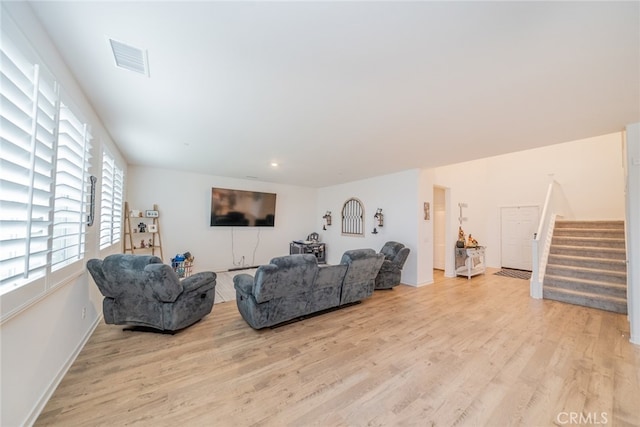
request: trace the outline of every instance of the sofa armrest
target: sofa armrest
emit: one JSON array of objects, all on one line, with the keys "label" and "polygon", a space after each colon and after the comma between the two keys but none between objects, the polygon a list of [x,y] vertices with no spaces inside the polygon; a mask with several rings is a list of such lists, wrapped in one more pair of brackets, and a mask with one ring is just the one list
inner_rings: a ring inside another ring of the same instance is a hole
[{"label": "sofa armrest", "polygon": [[251,295],[254,283],[254,277],[245,273],[234,276],[233,280],[235,289],[242,294]]},{"label": "sofa armrest", "polygon": [[215,287],[217,275],[213,272],[200,272],[182,280],[182,284],[185,293],[191,292],[198,289],[203,287],[207,287],[207,289],[211,287]]},{"label": "sofa armrest", "polygon": [[101,292],[105,297],[112,297],[116,293],[112,293],[108,282],[105,277],[103,269],[103,261],[99,259],[90,259],[87,263],[87,268],[90,274],[97,286]]}]

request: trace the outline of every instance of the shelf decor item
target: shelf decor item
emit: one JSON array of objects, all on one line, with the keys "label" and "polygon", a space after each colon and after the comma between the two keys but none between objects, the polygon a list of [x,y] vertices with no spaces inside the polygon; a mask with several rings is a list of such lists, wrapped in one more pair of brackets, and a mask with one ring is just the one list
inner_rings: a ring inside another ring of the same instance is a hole
[{"label": "shelf decor item", "polygon": [[158,218],[159,214],[157,210],[146,210],[145,213],[145,217],[150,218]]}]

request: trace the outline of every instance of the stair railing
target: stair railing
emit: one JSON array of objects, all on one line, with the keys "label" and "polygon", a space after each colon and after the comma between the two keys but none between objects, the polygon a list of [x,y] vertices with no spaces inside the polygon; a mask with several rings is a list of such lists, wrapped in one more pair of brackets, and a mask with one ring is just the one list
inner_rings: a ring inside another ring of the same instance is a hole
[{"label": "stair railing", "polygon": [[533,236],[532,245],[532,273],[530,283],[530,295],[532,298],[541,299],[543,292],[542,287],[555,224],[556,218],[561,218],[567,214],[569,210],[565,199],[558,182],[552,179],[549,184],[542,213],[537,231]]}]

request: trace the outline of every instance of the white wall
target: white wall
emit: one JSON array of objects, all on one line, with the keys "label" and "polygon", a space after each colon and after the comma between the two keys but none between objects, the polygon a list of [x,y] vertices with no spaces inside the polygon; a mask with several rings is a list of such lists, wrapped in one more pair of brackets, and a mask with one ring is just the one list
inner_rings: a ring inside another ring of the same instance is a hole
[{"label": "white wall", "polygon": [[628,272],[627,287],[628,311],[630,326],[630,342],[640,346],[640,219],[640,123],[627,126],[627,169],[627,190],[626,194],[627,206],[627,220],[626,224]]},{"label": "white wall", "polygon": [[[425,191],[419,188],[421,171],[416,169],[318,189],[316,216],[316,229],[327,246],[327,262],[331,264],[339,263],[342,255],[348,249],[369,248],[379,251],[386,241],[398,241],[410,248],[410,253],[402,273],[402,284],[419,285],[432,281],[432,276],[424,278],[425,272],[417,266],[424,256],[423,240],[420,236],[424,236],[423,224],[417,221],[418,214],[422,212],[422,201],[427,195],[421,194]],[[341,232],[341,211],[345,202],[352,197],[359,199],[364,204],[364,223],[365,235],[361,237],[343,236]],[[374,214],[379,207],[384,215],[384,226],[377,228],[379,234],[372,234],[374,226]],[[322,217],[327,210],[332,211],[333,225],[322,231]]]},{"label": "white wall", "polygon": [[[457,230],[459,213],[457,204],[463,202],[469,205],[462,212],[469,219],[461,225],[467,234],[471,233],[482,245],[487,247],[487,266],[500,267],[501,258],[500,247],[500,207],[539,205],[541,212],[551,174],[559,184],[568,202],[573,218],[585,220],[623,219],[625,206],[622,143],[622,133],[615,133],[586,139],[436,168],[433,171],[433,185],[451,188],[451,208],[450,217],[451,227]],[[448,246],[454,248],[457,233],[452,233]],[[452,275],[453,271],[447,271],[446,275]]]},{"label": "white wall", "polygon": [[[17,310],[10,313],[2,313],[4,319],[0,325],[1,346],[0,361],[0,409],[0,425],[5,426],[31,425],[101,318],[102,297],[87,273],[83,263],[89,258],[102,257],[117,251],[119,247],[112,247],[100,252],[98,246],[99,215],[97,223],[88,229],[85,251],[85,259],[72,267],[77,272],[62,279],[54,275],[46,278],[47,288],[32,298],[24,301]],[[100,178],[102,146],[106,146],[125,169],[126,165],[119,151],[111,139],[55,47],[43,30],[26,2],[2,2],[2,20],[12,19],[50,71],[62,85],[66,94],[71,98],[76,109],[91,126],[94,139],[91,173]],[[2,296],[3,304],[12,297],[10,293]],[[99,196],[97,198],[96,214],[99,213]],[[83,309],[87,314],[82,317]]]},{"label": "white wall", "polygon": [[[421,170],[418,179],[418,196],[416,202],[416,210],[415,215],[407,219],[417,221],[418,230],[417,275],[417,280],[416,282],[419,286],[433,283],[434,237],[433,212],[434,198],[432,181],[433,181],[433,170]],[[424,220],[424,202],[428,202],[430,206],[430,220]]]},{"label": "white wall", "polygon": [[[432,188],[428,186],[419,187],[420,177],[431,172],[413,170],[320,189],[316,189],[137,166],[130,166],[127,178],[127,199],[131,209],[144,210],[158,204],[165,262],[178,253],[190,251],[195,257],[194,271],[220,271],[238,267],[243,255],[247,266],[264,264],[273,257],[288,254],[290,241],[303,238],[312,232],[319,232],[322,241],[327,244],[327,262],[338,263],[344,250],[367,247],[379,250],[387,240],[397,240],[407,245],[412,250],[403,272],[403,283],[414,285],[432,283],[432,270],[424,267],[432,257],[430,221],[415,220],[422,217],[422,203],[431,199]],[[228,188],[272,192],[277,193],[276,227],[233,227],[233,251],[231,227],[210,227],[210,193],[213,186]],[[343,203],[350,197],[358,197],[365,205],[365,237],[359,238],[341,236],[340,231],[340,213]],[[378,235],[373,235],[373,216],[377,208],[382,208],[385,216],[384,226],[378,228]],[[322,231],[322,217],[328,209],[333,213],[333,225]],[[420,254],[420,270],[417,261]]]},{"label": "white wall", "polygon": [[[229,178],[139,166],[130,166],[127,178],[127,199],[130,209],[144,210],[151,209],[154,204],[158,205],[164,260],[167,264],[174,255],[189,251],[195,256],[194,271],[219,271],[268,263],[271,258],[288,254],[290,241],[304,238],[313,231],[316,223],[316,189],[256,181]],[[216,187],[277,193],[275,227],[210,227],[211,187]]]}]

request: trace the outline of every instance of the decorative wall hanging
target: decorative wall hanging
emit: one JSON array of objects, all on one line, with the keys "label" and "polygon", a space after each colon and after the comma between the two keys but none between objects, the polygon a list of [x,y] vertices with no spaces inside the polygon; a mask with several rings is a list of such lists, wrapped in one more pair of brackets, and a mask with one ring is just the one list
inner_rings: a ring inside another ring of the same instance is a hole
[{"label": "decorative wall hanging", "polygon": [[378,208],[375,213],[374,216],[375,223],[374,228],[372,232],[372,234],[377,234],[378,232],[377,227],[383,227],[384,223],[384,216],[381,208]]},{"label": "decorative wall hanging", "polygon": [[361,201],[355,198],[351,198],[344,203],[342,210],[342,234],[349,236],[364,236],[364,228],[363,224],[364,220],[364,209]]},{"label": "decorative wall hanging", "polygon": [[327,230],[326,229],[327,226],[331,226],[332,222],[331,212],[329,211],[327,211],[323,217],[323,230]]},{"label": "decorative wall hanging", "polygon": [[464,215],[463,214],[462,209],[467,207],[469,206],[465,203],[458,203],[459,209],[459,218],[458,218],[460,226],[462,225],[462,222],[467,220],[467,218],[462,216]]},{"label": "decorative wall hanging", "polygon": [[97,178],[93,175],[89,177],[90,183],[90,198],[89,211],[87,219],[87,226],[92,226],[94,222],[95,216],[95,200],[96,184]]}]

